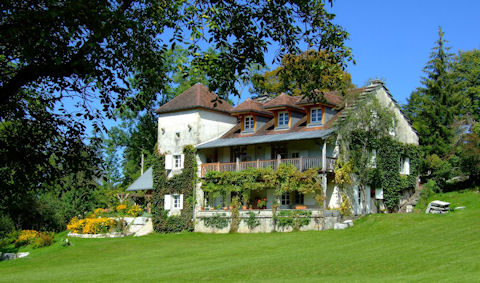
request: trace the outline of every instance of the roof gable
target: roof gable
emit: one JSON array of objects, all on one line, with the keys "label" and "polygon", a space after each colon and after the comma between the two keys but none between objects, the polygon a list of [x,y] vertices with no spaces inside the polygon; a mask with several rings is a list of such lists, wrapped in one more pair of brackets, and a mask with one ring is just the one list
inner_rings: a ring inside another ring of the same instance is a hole
[{"label": "roof gable", "polygon": [[250,98],[249,98],[242,103],[234,108],[231,112],[233,114],[237,113],[254,112],[264,115],[269,116],[273,116],[270,112],[266,111],[263,104]]},{"label": "roof gable", "polygon": [[277,108],[278,107],[288,107],[297,109],[302,110],[302,109],[297,106],[296,103],[300,101],[302,97],[298,96],[291,96],[284,93],[281,93],[281,94],[272,100],[269,101],[264,104],[265,109]]},{"label": "roof gable", "polygon": [[[197,83],[191,87],[180,94],[154,111],[157,113],[166,113],[197,108],[202,108],[221,112],[230,113],[232,107],[229,103],[222,99],[219,99],[217,95],[209,91],[207,87],[200,83]],[[215,100],[217,100],[215,106]]]}]

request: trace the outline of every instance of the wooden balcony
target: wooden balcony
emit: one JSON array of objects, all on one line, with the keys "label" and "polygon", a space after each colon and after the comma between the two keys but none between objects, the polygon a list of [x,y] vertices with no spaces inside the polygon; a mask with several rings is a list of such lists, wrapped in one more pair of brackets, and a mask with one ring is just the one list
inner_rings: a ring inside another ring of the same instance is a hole
[{"label": "wooden balcony", "polygon": [[265,160],[228,162],[226,163],[221,162],[211,163],[207,163],[201,164],[201,177],[203,177],[210,171],[216,171],[220,172],[229,171],[240,171],[245,170],[248,168],[265,168],[270,167],[275,170],[281,164],[291,164],[295,166],[298,170],[303,171],[316,167],[321,168],[325,172],[333,172],[335,165],[336,159],[327,157],[326,160],[326,168],[322,168],[322,156],[316,157],[305,157],[295,158],[281,159]]}]

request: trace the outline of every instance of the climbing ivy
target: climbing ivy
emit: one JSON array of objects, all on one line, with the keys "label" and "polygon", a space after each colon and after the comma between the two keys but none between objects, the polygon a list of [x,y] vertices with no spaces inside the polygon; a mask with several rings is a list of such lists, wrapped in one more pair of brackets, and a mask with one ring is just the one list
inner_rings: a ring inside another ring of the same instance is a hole
[{"label": "climbing ivy", "polygon": [[211,217],[203,217],[199,219],[203,220],[205,226],[211,228],[223,229],[223,228],[227,227],[230,221],[229,217],[228,219],[225,213],[220,213],[222,214],[215,214]]},{"label": "climbing ivy", "polygon": [[[153,189],[154,187],[152,206],[152,214],[154,229],[158,232],[166,232],[193,231],[194,226],[193,223],[194,187],[196,184],[197,166],[195,156],[195,150],[193,146],[188,145],[183,148],[184,160],[184,167],[181,173],[176,175],[169,179],[165,170],[165,155],[156,151],[156,157],[153,166]],[[168,194],[183,194],[184,198],[183,208],[179,216],[168,216],[168,212],[164,210],[164,196]]]},{"label": "climbing ivy", "polygon": [[209,194],[209,199],[214,199],[221,196],[226,196],[233,192],[241,195],[243,204],[246,205],[251,192],[257,190],[274,189],[277,196],[281,195],[284,192],[297,191],[304,194],[309,193],[321,194],[322,190],[321,183],[318,179],[318,168],[314,168],[301,172],[293,164],[281,164],[277,170],[270,168],[248,168],[247,170],[230,172],[229,171],[223,172],[211,171],[207,173],[203,181],[202,190]]},{"label": "climbing ivy", "polygon": [[291,227],[294,231],[298,231],[300,228],[309,224],[311,220],[310,216],[311,216],[312,212],[307,210],[306,211],[298,210],[284,210],[279,212],[274,216],[276,225],[281,228]]},{"label": "climbing ivy", "polygon": [[[373,136],[371,132],[360,130],[356,130],[351,132],[351,139],[349,156],[349,160],[341,166],[337,167],[336,172],[336,182],[342,184],[352,184],[350,174],[353,174],[358,182],[367,185],[373,188],[383,189],[384,195],[384,203],[389,210],[394,210],[398,206],[402,193],[411,189],[415,189],[420,165],[420,150],[418,146],[399,142],[395,140],[390,136],[378,137]],[[407,175],[400,174],[401,160],[408,157],[410,161],[410,173]],[[372,163],[372,151],[376,150],[376,167]]]}]

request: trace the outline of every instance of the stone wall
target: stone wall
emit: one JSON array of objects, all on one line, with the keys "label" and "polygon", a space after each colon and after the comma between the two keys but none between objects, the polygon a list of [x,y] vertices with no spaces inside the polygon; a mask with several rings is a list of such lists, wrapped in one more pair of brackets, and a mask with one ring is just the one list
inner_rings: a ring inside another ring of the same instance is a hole
[{"label": "stone wall", "polygon": [[[273,223],[272,210],[253,210],[251,211],[239,211],[240,221],[238,232],[241,233],[267,233],[275,231],[282,232],[288,232],[292,231],[292,227],[284,228],[277,227],[274,229]],[[212,233],[227,233],[230,231],[231,215],[231,211],[224,211],[219,210],[215,211],[197,211],[195,223],[195,232]],[[335,223],[340,222],[340,216],[339,211],[335,211],[311,210],[312,214],[310,215],[311,220],[309,224],[300,228],[301,231],[316,230],[324,230],[333,229]],[[215,216],[216,215],[220,215],[225,217],[228,219],[228,223],[227,227],[219,229],[205,226],[203,219]],[[250,216],[250,212],[256,213],[256,220],[258,220],[259,225],[252,229],[249,228],[246,222]]]}]

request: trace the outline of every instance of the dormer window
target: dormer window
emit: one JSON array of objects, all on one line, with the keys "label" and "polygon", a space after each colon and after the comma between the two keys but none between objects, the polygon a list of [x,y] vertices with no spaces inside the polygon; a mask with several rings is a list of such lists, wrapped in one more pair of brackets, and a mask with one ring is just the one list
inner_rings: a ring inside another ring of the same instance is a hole
[{"label": "dormer window", "polygon": [[278,115],[278,127],[288,127],[289,123],[289,113],[287,112],[280,112]]},{"label": "dormer window", "polygon": [[310,116],[310,120],[311,124],[321,124],[322,122],[322,108],[318,107],[320,108],[312,108],[311,111]]},{"label": "dormer window", "polygon": [[254,121],[253,116],[246,116],[244,119],[244,131],[253,131],[254,129]]}]

